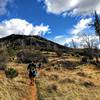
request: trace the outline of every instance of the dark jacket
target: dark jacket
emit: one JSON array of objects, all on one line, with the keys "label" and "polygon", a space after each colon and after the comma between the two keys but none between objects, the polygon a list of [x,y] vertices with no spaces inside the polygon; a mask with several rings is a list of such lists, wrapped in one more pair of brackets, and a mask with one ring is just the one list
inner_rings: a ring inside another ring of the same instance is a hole
[{"label": "dark jacket", "polygon": [[37,67],[36,66],[34,63],[30,63],[27,68],[27,70],[30,70]]}]

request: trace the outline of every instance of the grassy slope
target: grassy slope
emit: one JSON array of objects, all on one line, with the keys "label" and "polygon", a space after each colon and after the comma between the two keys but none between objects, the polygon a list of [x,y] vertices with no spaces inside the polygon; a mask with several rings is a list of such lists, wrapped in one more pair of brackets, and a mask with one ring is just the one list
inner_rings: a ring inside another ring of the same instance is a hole
[{"label": "grassy slope", "polygon": [[[61,70],[56,70],[53,68],[51,68],[50,69],[51,65],[46,66],[50,68],[49,70],[47,70],[48,68],[46,68],[40,71],[40,73],[37,79],[37,84],[39,100],[100,100],[100,70],[96,69],[96,67],[92,65],[88,64],[90,65],[83,65],[80,69],[72,70],[63,69]],[[8,62],[8,67],[14,67],[19,72],[19,76],[12,80],[9,80],[5,78],[4,74],[0,72],[0,100],[25,100],[22,98],[27,98],[27,100],[31,100],[31,96],[30,95],[31,93],[29,85],[29,80],[27,74],[26,67],[27,65],[10,62],[9,64]],[[47,55],[49,59],[50,63],[59,60],[77,61],[78,63],[79,59],[80,58],[70,56],[66,56],[62,58],[58,58],[56,55],[51,53],[52,54]],[[91,84],[88,85],[86,84],[87,82]]]},{"label": "grassy slope", "polygon": [[[63,69],[61,70],[56,70],[52,68],[47,71],[46,69],[43,69],[40,73],[39,77],[37,79],[37,85],[39,97],[39,100],[100,100],[100,70],[99,70],[95,68],[97,67],[89,64],[85,65],[87,64],[83,65],[82,64],[80,69],[72,70]],[[74,59],[76,60],[76,59],[72,57],[72,58],[70,57],[70,59]],[[69,57],[65,57],[68,58],[68,59],[65,60],[69,60],[69,58]],[[56,59],[54,56],[53,59]],[[47,66],[50,67],[52,66]]]},{"label": "grassy slope", "polygon": [[18,70],[19,74],[18,77],[17,77],[13,79],[7,79],[2,71],[1,73],[0,71],[0,77],[1,75],[0,80],[0,100],[25,100],[22,98],[27,98],[27,100],[31,100],[30,91],[29,82],[28,84],[29,81],[27,77],[26,69],[26,65],[23,64],[11,63],[12,62],[8,63],[8,67],[13,67]]}]

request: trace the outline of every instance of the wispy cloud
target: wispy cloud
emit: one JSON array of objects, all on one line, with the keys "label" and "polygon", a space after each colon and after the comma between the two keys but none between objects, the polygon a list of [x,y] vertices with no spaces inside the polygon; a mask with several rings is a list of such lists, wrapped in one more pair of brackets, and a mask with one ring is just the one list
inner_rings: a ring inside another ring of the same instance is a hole
[{"label": "wispy cloud", "polygon": [[44,25],[42,24],[38,25],[34,25],[34,26],[25,20],[19,19],[12,19],[10,20],[6,20],[0,23],[0,37],[9,36],[7,35],[13,34],[17,34],[32,35],[45,35],[46,33],[50,33],[50,30],[49,25]]},{"label": "wispy cloud", "polygon": [[62,45],[64,45],[66,42],[66,35],[57,35],[59,36],[55,36],[53,40],[53,41]]},{"label": "wispy cloud", "polygon": [[7,8],[8,4],[10,4],[15,0],[0,0],[0,15],[3,15],[7,13]]},{"label": "wispy cloud", "polygon": [[88,23],[89,25],[92,21],[92,18],[88,18],[86,19],[81,19],[77,24],[73,26],[73,29],[71,29],[70,33],[76,35],[86,29],[90,27],[89,26]]},{"label": "wispy cloud", "polygon": [[58,35],[60,36],[56,36],[55,39],[60,39],[66,37],[63,35]]}]

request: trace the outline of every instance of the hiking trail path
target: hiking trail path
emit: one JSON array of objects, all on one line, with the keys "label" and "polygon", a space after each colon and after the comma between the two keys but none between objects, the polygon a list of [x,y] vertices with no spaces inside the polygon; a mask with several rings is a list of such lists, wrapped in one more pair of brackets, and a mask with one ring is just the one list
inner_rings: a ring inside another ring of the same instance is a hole
[{"label": "hiking trail path", "polygon": [[33,85],[35,86],[30,86],[31,88],[31,92],[32,100],[38,100],[37,97],[37,93],[36,84]]}]

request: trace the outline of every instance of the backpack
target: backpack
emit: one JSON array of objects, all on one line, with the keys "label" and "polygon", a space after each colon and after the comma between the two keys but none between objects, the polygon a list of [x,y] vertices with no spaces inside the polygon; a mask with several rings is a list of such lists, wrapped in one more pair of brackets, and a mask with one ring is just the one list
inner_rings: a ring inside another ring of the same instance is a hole
[{"label": "backpack", "polygon": [[36,65],[34,63],[30,63],[27,68],[27,70],[31,69],[30,70],[33,68],[36,68]]},{"label": "backpack", "polygon": [[37,76],[37,72],[35,70],[31,70],[31,73],[33,77]]}]

